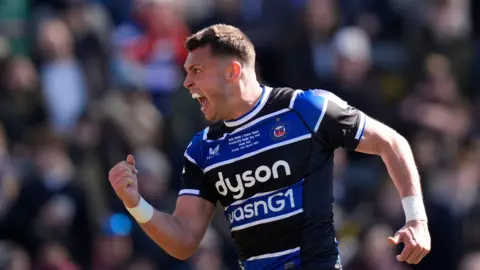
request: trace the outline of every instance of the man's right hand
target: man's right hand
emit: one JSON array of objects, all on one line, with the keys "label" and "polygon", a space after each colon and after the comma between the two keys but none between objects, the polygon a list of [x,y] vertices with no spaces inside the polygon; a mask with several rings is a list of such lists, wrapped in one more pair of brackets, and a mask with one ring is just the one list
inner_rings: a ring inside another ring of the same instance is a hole
[{"label": "man's right hand", "polygon": [[135,160],[132,155],[128,155],[127,160],[118,163],[110,170],[109,175],[109,180],[118,197],[123,201],[124,205],[128,208],[132,208],[136,207],[139,203],[141,197],[138,189],[137,170],[135,167]]}]

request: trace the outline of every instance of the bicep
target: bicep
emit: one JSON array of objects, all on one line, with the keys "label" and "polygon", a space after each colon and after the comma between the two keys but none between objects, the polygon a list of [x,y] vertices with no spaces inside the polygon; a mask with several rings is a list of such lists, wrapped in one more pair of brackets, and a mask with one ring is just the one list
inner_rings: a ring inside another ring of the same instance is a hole
[{"label": "bicep", "polygon": [[206,231],[214,213],[215,209],[215,204],[207,200],[197,196],[186,195],[178,197],[175,210],[173,214],[175,218],[180,221],[182,227],[192,234],[198,244],[201,241]]},{"label": "bicep", "polygon": [[386,145],[391,145],[395,139],[398,135],[396,131],[384,124],[373,118],[366,116],[366,121],[364,130],[363,135],[358,145],[354,151],[364,153],[366,154],[381,155],[382,151]]}]

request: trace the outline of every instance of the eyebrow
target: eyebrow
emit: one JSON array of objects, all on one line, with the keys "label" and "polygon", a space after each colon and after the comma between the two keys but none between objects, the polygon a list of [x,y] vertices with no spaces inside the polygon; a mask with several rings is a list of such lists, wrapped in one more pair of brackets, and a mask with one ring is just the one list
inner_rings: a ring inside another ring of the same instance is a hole
[{"label": "eyebrow", "polygon": [[184,70],[186,71],[190,71],[199,66],[198,64],[193,64],[188,67],[188,68],[184,66]]}]

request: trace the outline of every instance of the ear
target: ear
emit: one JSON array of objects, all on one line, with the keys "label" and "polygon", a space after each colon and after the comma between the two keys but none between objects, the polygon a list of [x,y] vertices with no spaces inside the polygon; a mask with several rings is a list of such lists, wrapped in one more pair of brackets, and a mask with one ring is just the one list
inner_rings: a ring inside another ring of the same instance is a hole
[{"label": "ear", "polygon": [[242,72],[242,65],[237,61],[232,61],[227,68],[225,73],[225,77],[228,82],[233,82],[239,80]]}]

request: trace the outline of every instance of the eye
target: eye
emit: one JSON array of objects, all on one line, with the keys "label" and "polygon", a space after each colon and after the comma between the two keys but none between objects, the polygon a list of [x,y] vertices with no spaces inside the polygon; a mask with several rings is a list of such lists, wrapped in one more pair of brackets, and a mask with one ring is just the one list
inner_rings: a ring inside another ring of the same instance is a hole
[{"label": "eye", "polygon": [[200,71],[201,70],[197,68],[193,68],[192,71],[194,74],[198,74]]}]

